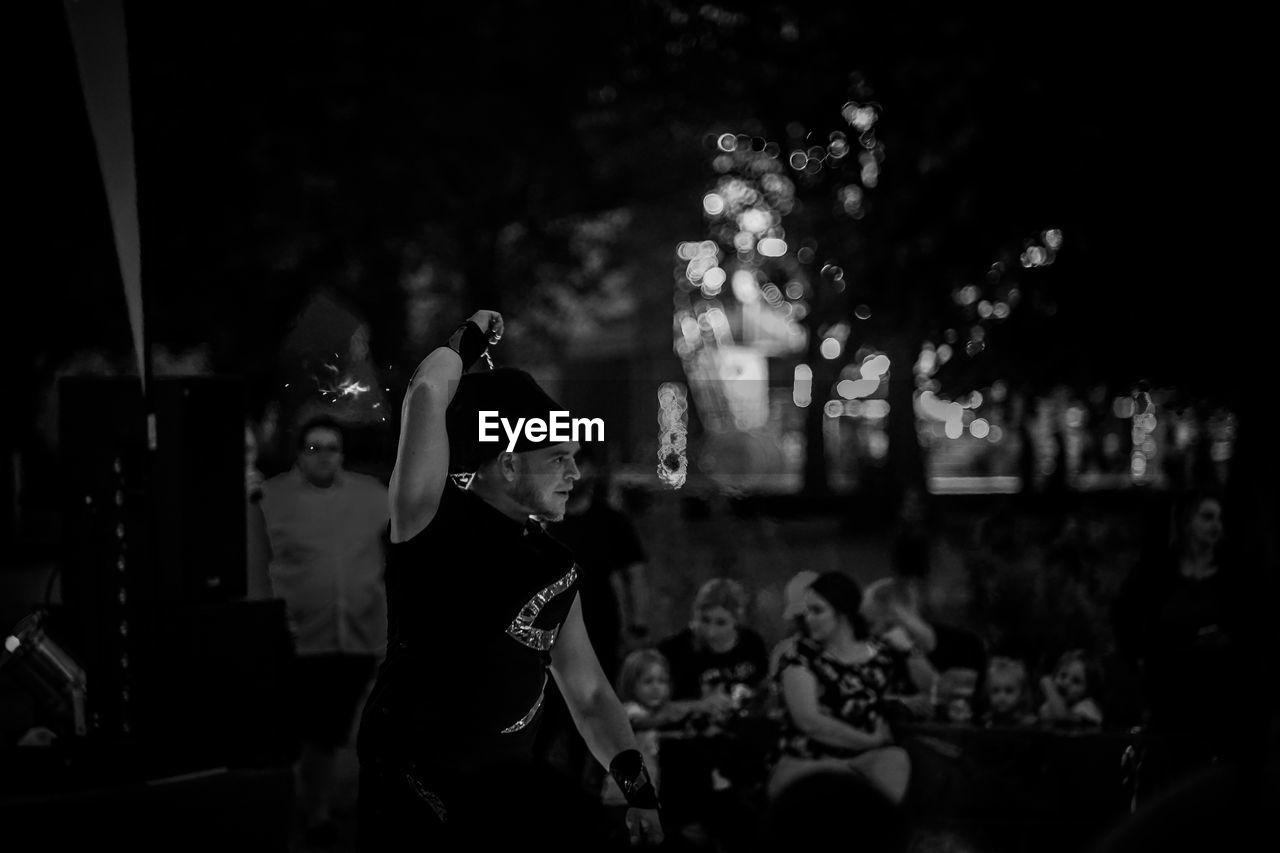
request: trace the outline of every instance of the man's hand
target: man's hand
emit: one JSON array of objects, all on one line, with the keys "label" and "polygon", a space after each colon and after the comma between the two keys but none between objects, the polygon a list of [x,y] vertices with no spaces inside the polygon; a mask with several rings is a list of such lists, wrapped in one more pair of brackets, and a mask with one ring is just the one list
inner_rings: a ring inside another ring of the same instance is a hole
[{"label": "man's hand", "polygon": [[643,809],[631,807],[626,810],[626,820],[630,841],[633,846],[648,845],[660,845],[664,839],[664,834],[661,826],[658,809]]},{"label": "man's hand", "polygon": [[492,310],[482,309],[474,313],[468,320],[476,324],[485,334],[490,345],[497,344],[503,335],[504,331],[504,323],[501,314]]}]

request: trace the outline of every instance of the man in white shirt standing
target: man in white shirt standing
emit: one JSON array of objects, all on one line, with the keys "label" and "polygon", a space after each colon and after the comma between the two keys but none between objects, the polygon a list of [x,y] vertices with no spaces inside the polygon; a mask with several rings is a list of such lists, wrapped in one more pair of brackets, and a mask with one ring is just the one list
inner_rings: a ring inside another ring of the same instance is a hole
[{"label": "man in white shirt standing", "polygon": [[301,750],[296,768],[297,792],[306,826],[306,841],[314,847],[335,844],[338,833],[330,814],[336,787],[336,751],[348,742],[357,709],[386,647],[386,602],[384,584],[384,539],[389,517],[387,490],[381,480],[344,469],[343,432],[338,422],[323,416],[307,420],[300,429],[296,467],[265,482],[260,505],[270,551],[269,576],[273,596],[284,600],[297,653],[295,691]]}]

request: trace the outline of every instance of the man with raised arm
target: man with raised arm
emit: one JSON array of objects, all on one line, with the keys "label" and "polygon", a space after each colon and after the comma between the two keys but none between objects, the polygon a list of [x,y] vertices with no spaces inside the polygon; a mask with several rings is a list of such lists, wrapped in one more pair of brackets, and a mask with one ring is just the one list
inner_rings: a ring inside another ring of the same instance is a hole
[{"label": "man with raised arm", "polygon": [[560,520],[578,472],[573,458],[579,443],[540,441],[527,430],[513,443],[479,441],[480,412],[495,412],[512,424],[521,418],[546,420],[561,407],[525,372],[513,369],[467,372],[503,334],[503,319],[497,312],[481,310],[456,329],[446,345],[431,352],[415,371],[403,401],[397,458],[390,484],[390,536],[386,580],[389,624],[387,657],[363,714],[358,739],[360,763],[360,846],[362,850],[453,849],[488,841],[534,849],[562,850],[588,845],[587,811],[573,811],[532,763],[532,745],[549,676],[555,680],[588,747],[628,796],[627,826],[632,843],[661,843],[657,800],[627,718],[589,643],[578,598],[579,571],[570,552],[544,532],[541,522]]}]

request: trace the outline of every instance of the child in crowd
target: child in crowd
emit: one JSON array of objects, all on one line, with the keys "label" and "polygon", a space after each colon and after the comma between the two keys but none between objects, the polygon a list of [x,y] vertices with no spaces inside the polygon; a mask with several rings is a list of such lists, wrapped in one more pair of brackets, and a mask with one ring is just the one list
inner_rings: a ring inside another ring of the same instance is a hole
[{"label": "child in crowd", "polygon": [[952,668],[943,673],[937,683],[938,699],[941,705],[941,716],[944,721],[956,725],[971,725],[974,717],[974,698],[977,691],[978,672],[968,668]]},{"label": "child in crowd", "polygon": [[1040,680],[1045,697],[1039,715],[1042,722],[1055,726],[1100,728],[1103,721],[1102,711],[1093,696],[1100,686],[1096,668],[1081,650],[1072,650],[1062,655],[1052,677],[1046,676]]},{"label": "child in crowd", "polygon": [[998,656],[991,659],[986,672],[985,689],[987,709],[980,720],[985,728],[1027,726],[1033,725],[1038,718],[1030,709],[1030,698],[1027,686],[1027,673],[1023,662],[1011,658]]},{"label": "child in crowd", "polygon": [[[660,730],[682,729],[701,708],[698,702],[672,701],[670,664],[662,653],[652,648],[636,649],[628,654],[621,665],[615,686],[636,736],[638,748],[642,754],[655,787],[662,796],[660,749]],[[674,843],[706,838],[706,829],[683,802],[671,802],[664,819],[667,833]],[[616,814],[615,826],[621,827],[627,807],[626,801],[616,782],[606,774],[601,797],[602,804]]]},{"label": "child in crowd", "polygon": [[[631,652],[623,661],[616,686],[618,698],[622,701],[636,735],[638,747],[644,758],[654,785],[660,791],[660,777],[658,729],[680,724],[689,712],[688,705],[671,703],[670,675],[668,663],[661,653],[652,649],[641,649]],[[626,799],[611,776],[606,776],[601,799],[606,806],[626,806]]]}]

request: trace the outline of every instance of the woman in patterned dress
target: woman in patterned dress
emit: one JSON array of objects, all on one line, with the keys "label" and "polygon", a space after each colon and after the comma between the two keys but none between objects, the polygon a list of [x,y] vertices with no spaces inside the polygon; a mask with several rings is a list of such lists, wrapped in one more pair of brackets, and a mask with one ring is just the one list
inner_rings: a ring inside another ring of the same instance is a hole
[{"label": "woman in patterned dress", "polygon": [[892,734],[881,710],[887,689],[907,671],[907,654],[871,638],[867,623],[859,611],[863,596],[856,582],[839,571],[821,574],[806,591],[804,615],[809,635],[781,659],[779,677],[786,710],[779,759],[772,772],[768,789],[771,799],[796,780],[814,772],[831,771],[861,776],[897,804],[904,798],[911,769],[906,751],[892,744]]}]

